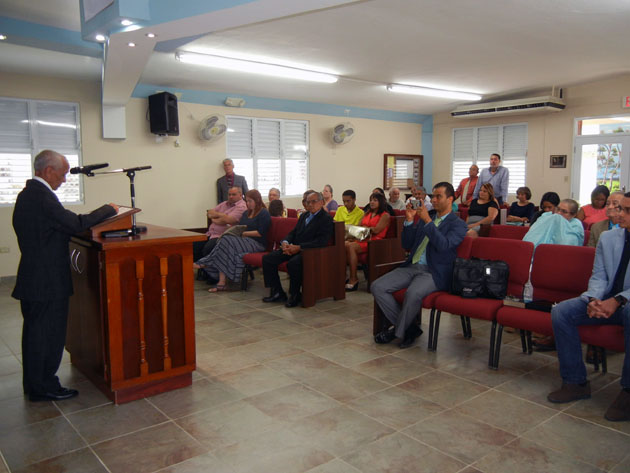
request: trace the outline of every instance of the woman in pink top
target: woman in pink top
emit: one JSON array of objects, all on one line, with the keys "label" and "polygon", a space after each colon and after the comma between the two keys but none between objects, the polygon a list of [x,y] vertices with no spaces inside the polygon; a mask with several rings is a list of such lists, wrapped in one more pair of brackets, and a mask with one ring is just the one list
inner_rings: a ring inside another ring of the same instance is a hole
[{"label": "woman in pink top", "polygon": [[609,189],[603,185],[598,185],[591,194],[591,204],[585,205],[579,209],[577,216],[578,219],[582,221],[586,228],[588,228],[594,223],[607,219],[606,212],[606,202],[610,193]]}]

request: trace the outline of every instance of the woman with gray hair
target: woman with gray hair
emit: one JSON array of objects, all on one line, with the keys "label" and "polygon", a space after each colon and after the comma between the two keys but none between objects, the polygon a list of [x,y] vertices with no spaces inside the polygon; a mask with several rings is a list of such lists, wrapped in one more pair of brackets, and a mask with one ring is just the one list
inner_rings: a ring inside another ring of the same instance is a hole
[{"label": "woman with gray hair", "polygon": [[327,211],[336,211],[339,206],[337,202],[333,198],[333,191],[332,187],[327,183],[322,190],[322,194],[324,198],[324,209]]}]

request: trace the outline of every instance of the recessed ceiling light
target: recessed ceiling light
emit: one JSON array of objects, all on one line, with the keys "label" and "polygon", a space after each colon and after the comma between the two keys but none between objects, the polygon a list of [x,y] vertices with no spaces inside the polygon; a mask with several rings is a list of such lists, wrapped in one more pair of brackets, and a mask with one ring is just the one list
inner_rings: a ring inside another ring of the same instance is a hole
[{"label": "recessed ceiling light", "polygon": [[157,36],[153,33],[147,33],[146,36],[150,38],[154,38]]},{"label": "recessed ceiling light", "polygon": [[136,45],[135,43],[131,42],[129,42],[128,45],[130,47],[135,47]]},{"label": "recessed ceiling light", "polygon": [[0,40],[6,40],[7,38],[7,36],[3,34],[0,34]]},{"label": "recessed ceiling light", "polygon": [[127,19],[124,19],[120,21],[123,26],[129,26],[133,25],[133,21]]},{"label": "recessed ceiling light", "polygon": [[95,37],[96,41],[102,42],[106,39],[104,35],[100,34],[97,34]]}]

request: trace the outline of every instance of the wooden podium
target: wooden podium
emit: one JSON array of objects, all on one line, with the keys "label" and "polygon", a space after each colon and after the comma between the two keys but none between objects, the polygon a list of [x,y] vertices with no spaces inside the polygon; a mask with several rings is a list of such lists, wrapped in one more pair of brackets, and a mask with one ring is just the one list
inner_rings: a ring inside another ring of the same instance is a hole
[{"label": "wooden podium", "polygon": [[192,372],[195,368],[194,296],[192,262],[192,241],[202,241],[206,236],[191,232],[146,224],[148,231],[134,237],[106,238],[99,236],[101,231],[130,228],[130,215],[118,214],[79,236],[73,236],[70,245],[70,256],[74,289],[70,302],[66,349],[70,352],[72,363],[116,404],[127,402],[192,384]]}]

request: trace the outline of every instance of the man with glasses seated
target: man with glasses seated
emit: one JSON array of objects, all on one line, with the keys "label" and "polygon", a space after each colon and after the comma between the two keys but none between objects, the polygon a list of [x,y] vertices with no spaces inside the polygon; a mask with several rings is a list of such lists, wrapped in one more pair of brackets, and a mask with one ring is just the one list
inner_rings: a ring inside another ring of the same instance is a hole
[{"label": "man with glasses seated", "polygon": [[[263,302],[286,302],[286,307],[295,307],[301,302],[302,271],[302,249],[323,247],[327,245],[333,233],[333,220],[329,213],[322,209],[324,202],[323,195],[318,192],[311,192],[305,196],[304,205],[307,211],[301,214],[295,227],[281,243],[281,248],[264,256],[262,261],[265,286],[270,288],[270,296],[263,298]],[[287,296],[282,287],[278,273],[278,266],[287,260],[287,267],[290,279],[289,296],[287,301]]]},{"label": "man with glasses seated", "polygon": [[535,247],[541,244],[557,244],[578,246],[582,246],[584,242],[584,229],[580,220],[576,218],[579,207],[578,203],[574,200],[570,199],[564,199],[558,205],[556,209],[556,213],[546,212],[539,217],[535,226],[531,226],[530,229],[523,238],[524,241],[528,241],[533,243]]},{"label": "man with glasses seated", "polygon": [[557,348],[562,385],[560,389],[548,394],[548,401],[555,403],[565,403],[591,398],[591,390],[582,356],[582,347],[578,330],[579,325],[623,325],[624,331],[625,355],[621,379],[621,391],[615,400],[606,411],[605,418],[610,421],[630,421],[630,305],[626,304],[630,296],[630,273],[627,269],[630,261],[630,193],[625,193],[621,202],[620,227],[603,233],[597,247],[593,271],[587,290],[579,297],[563,301],[552,309],[552,322]]},{"label": "man with glasses seated", "polygon": [[590,228],[589,240],[587,246],[596,247],[600,237],[603,232],[615,228],[619,228],[619,224],[621,219],[621,201],[623,198],[624,192],[616,191],[609,196],[606,206],[606,216],[609,218],[593,224]]}]

